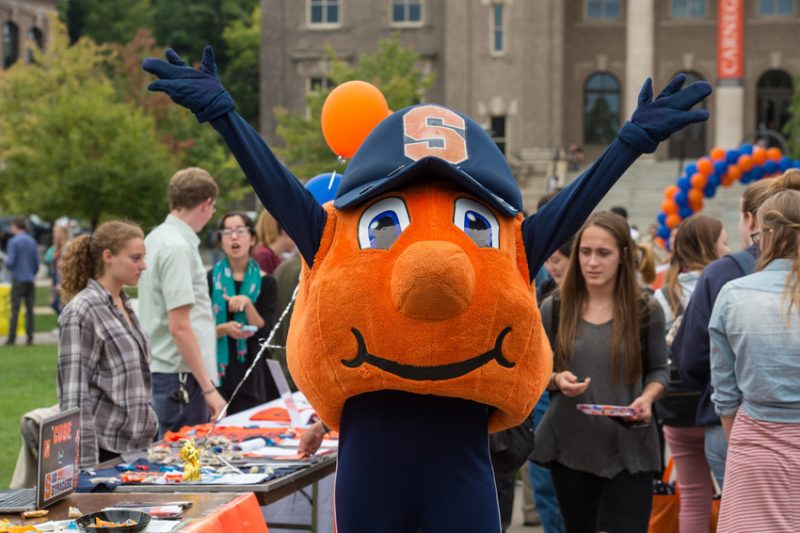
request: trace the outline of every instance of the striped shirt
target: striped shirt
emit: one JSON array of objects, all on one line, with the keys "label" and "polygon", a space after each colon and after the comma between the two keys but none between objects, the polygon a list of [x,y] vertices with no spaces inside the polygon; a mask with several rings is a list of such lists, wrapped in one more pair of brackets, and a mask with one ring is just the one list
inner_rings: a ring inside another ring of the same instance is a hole
[{"label": "striped shirt", "polygon": [[147,448],[156,434],[158,425],[156,414],[151,406],[150,346],[125,293],[121,295],[130,323],[115,305],[111,294],[94,279],[90,279],[86,287],[67,304],[59,318],[60,329],[58,363],[58,393],[61,410],[78,407],[81,412],[80,466],[89,467],[97,464],[99,447],[117,453]]}]

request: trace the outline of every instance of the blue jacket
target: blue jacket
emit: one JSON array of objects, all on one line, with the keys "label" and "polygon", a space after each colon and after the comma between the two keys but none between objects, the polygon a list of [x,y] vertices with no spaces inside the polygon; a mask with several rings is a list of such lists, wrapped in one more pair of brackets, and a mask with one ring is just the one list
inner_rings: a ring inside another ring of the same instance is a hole
[{"label": "blue jacket", "polygon": [[[715,301],[720,291],[725,284],[746,274],[731,256],[725,256],[708,265],[704,270],[686,307],[683,319],[672,345],[672,358],[678,368],[682,380],[696,389],[704,391],[698,406],[696,423],[701,426],[720,424],[720,420],[711,401],[711,394],[710,345],[708,327]],[[758,253],[758,248],[752,245],[747,251],[755,258]]]},{"label": "blue jacket", "polygon": [[21,232],[10,239],[8,245],[7,251],[6,266],[11,273],[12,280],[16,282],[33,282],[38,271],[39,267],[39,258],[36,243],[32,237],[25,232]]}]

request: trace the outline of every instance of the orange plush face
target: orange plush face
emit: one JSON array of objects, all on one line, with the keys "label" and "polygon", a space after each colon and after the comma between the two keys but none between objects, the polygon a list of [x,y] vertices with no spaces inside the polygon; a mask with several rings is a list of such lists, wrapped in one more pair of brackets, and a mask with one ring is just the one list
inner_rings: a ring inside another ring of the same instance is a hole
[{"label": "orange plush face", "polygon": [[343,211],[328,208],[329,218],[312,271],[304,270],[288,339],[289,367],[296,382],[329,425],[338,426],[342,406],[348,398],[371,391],[388,389],[469,399],[497,407],[490,420],[491,430],[517,424],[531,411],[548,379],[552,359],[530,287],[521,234],[521,219],[501,215],[476,197],[442,181],[385,194],[355,209]]}]

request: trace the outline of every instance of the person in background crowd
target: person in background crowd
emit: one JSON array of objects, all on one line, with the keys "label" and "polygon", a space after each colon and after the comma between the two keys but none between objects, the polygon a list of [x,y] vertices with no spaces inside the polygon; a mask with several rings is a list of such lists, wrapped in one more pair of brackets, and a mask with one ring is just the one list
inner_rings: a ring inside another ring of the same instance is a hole
[{"label": "person in background crowd", "polygon": [[162,224],[153,229],[145,239],[150,267],[142,276],[139,289],[139,312],[142,323],[152,342],[153,404],[159,419],[160,433],[206,422],[220,413],[226,403],[217,388],[215,320],[212,311],[205,270],[198,248],[200,241],[197,234],[211,220],[219,188],[213,178],[203,169],[191,167],[179,171],[170,179],[168,190],[170,213]]},{"label": "person in background crowd", "polygon": [[45,252],[44,262],[49,266],[51,281],[51,293],[52,291],[50,306],[58,317],[60,314],[62,306],[60,295],[60,276],[58,268],[58,264],[64,248],[70,237],[68,227],[64,225],[58,224],[53,229],[53,242],[49,249]]},{"label": "person in background crowd", "polygon": [[[671,404],[658,412],[664,418],[664,434],[677,470],[677,477],[680,484],[680,532],[685,533],[708,533],[711,515],[711,497],[713,490],[710,468],[705,458],[705,430],[695,423],[699,392],[694,400]],[[676,319],[680,319],[704,267],[729,252],[726,232],[718,219],[700,214],[695,214],[678,225],[670,265],[666,273],[664,287],[656,292],[655,298],[661,305],[665,315],[667,332],[674,328]],[[671,390],[667,392],[681,393],[686,392],[685,398],[691,398],[689,390]]]},{"label": "person in background crowd", "polygon": [[656,267],[655,258],[652,249],[649,245],[642,243],[637,243],[636,245],[638,252],[637,280],[644,290],[651,291],[650,286],[656,279]]},{"label": "person in background crowd", "polygon": [[296,249],[294,243],[291,239],[267,210],[263,210],[257,219],[256,231],[257,244],[253,250],[252,255],[262,270],[272,276],[276,268],[282,261],[293,255]]},{"label": "person in background crowd", "polygon": [[747,246],[745,250],[725,256],[707,265],[697,281],[694,291],[685,307],[682,321],[671,346],[672,360],[678,369],[681,379],[687,386],[703,392],[698,405],[696,424],[704,427],[705,435],[704,442],[706,459],[719,486],[724,489],[725,458],[727,454],[727,443],[719,418],[716,414],[710,400],[711,393],[709,356],[710,352],[708,325],[714,303],[721,288],[730,281],[751,273],[759,252],[753,244],[750,235],[756,228],[755,213],[769,194],[770,180],[762,180],[749,185],[742,194],[739,227],[740,233]]},{"label": "person in background crowd", "polygon": [[102,224],[92,235],[82,235],[68,245],[60,261],[62,295],[66,305],[59,319],[61,329],[58,348],[58,394],[61,411],[75,407],[80,409],[81,432],[80,445],[80,466],[85,469],[111,459],[122,453],[147,448],[158,431],[158,419],[151,405],[150,343],[132,308],[123,286],[136,286],[146,266],[143,233],[137,225],[114,221]]},{"label": "person in background crowd", "polygon": [[[623,206],[614,206],[610,208],[610,212],[614,213],[624,218],[626,222],[628,222],[629,216],[627,208]],[[640,233],[637,227],[629,224],[631,236],[635,242],[640,239]]]},{"label": "person in background crowd", "polygon": [[5,346],[13,346],[16,341],[18,318],[22,301],[24,300],[26,310],[25,321],[25,327],[28,345],[32,345],[35,331],[34,316],[35,288],[35,278],[39,268],[39,259],[37,246],[35,240],[26,232],[27,222],[24,217],[17,217],[12,222],[11,229],[13,236],[8,242],[6,254],[5,265],[11,273],[12,282],[11,293],[11,313],[8,336]]},{"label": "person in background crowd", "polygon": [[800,468],[800,191],[783,190],[766,199],[757,212],[758,228],[752,237],[761,254],[754,274],[731,281],[720,290],[710,319],[712,400],[729,440],[726,480],[718,527],[719,531],[797,531],[800,524],[797,512],[797,473]]},{"label": "person in background crowd", "polygon": [[544,267],[549,275],[544,282],[536,286],[537,296],[537,301],[541,302],[560,287],[566,273],[571,252],[574,245],[574,238],[570,238],[551,255],[545,262]]},{"label": "person in background crowd", "polygon": [[[542,321],[555,352],[555,363],[548,389],[554,392],[550,406],[536,432],[535,461],[550,468],[566,531],[573,533],[596,532],[601,498],[607,511],[608,532],[647,532],[651,508],[653,473],[660,469],[658,434],[652,420],[652,405],[663,393],[668,383],[668,375],[663,313],[660,306],[642,292],[635,280],[637,251],[626,222],[616,214],[602,212],[591,216],[576,236],[576,241],[561,291],[542,302]],[[627,405],[636,413],[623,419],[586,415],[576,409],[577,403]]]},{"label": "person in background crowd", "polygon": [[[259,340],[267,337],[274,323],[275,305],[277,289],[275,279],[271,276],[262,272],[250,253],[255,243],[255,224],[246,214],[235,212],[225,213],[220,220],[218,229],[220,245],[225,257],[208,273],[208,284],[216,319],[217,349],[217,362],[220,379],[219,389],[225,399],[230,401],[232,394],[253,362],[260,349]],[[262,404],[280,396],[266,364],[266,357],[262,357],[229,406],[227,414],[233,414]],[[249,325],[256,327],[255,331],[242,328]]]}]

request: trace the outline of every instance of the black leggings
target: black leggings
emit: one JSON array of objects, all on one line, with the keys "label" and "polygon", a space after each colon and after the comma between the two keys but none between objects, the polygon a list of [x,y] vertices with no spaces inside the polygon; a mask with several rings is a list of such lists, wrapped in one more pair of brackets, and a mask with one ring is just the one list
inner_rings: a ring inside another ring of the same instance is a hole
[{"label": "black leggings", "polygon": [[598,511],[602,500],[606,509],[608,533],[647,533],[651,510],[653,473],[649,472],[633,474],[624,471],[609,479],[569,468],[558,463],[554,463],[549,467],[567,533],[595,533],[597,529]]}]

